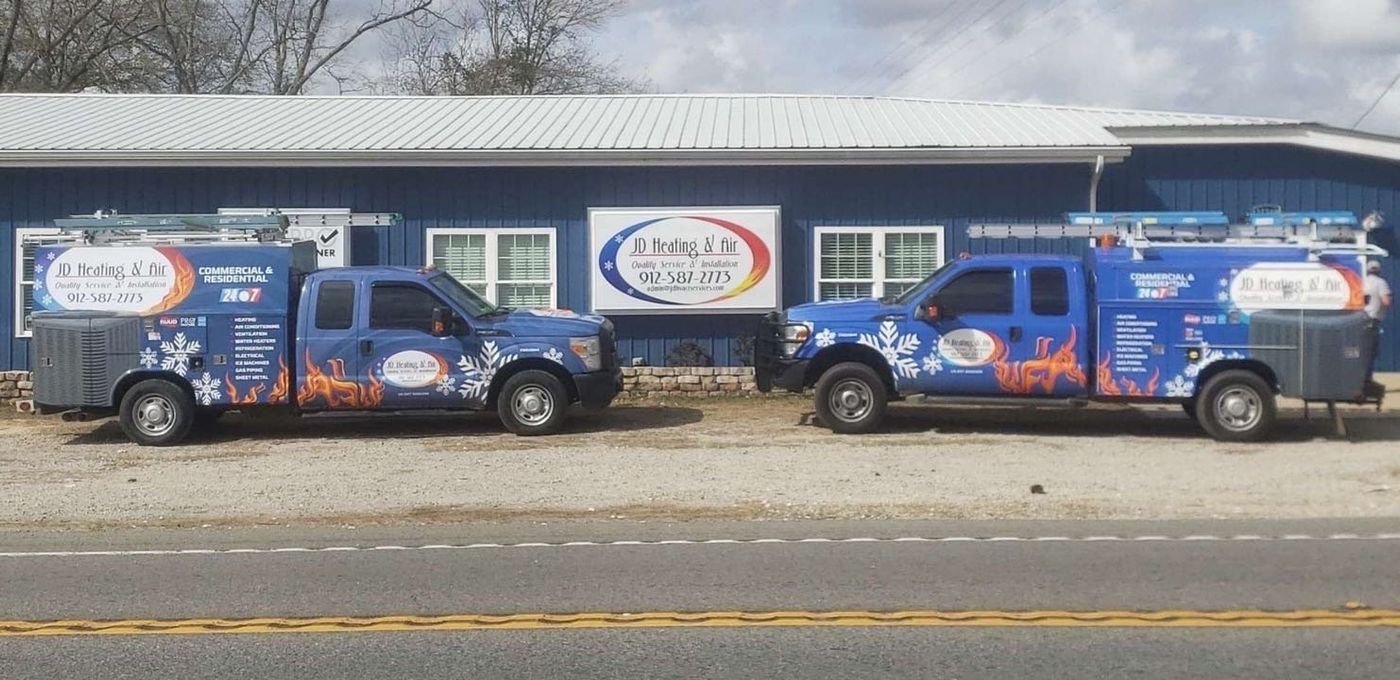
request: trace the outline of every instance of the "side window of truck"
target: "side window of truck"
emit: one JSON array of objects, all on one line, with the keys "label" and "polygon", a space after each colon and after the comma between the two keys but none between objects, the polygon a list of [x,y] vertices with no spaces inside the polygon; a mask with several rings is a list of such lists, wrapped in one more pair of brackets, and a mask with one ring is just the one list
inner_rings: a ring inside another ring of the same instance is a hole
[{"label": "side window of truck", "polygon": [[347,281],[326,281],[319,285],[316,301],[315,328],[326,330],[343,330],[351,328],[353,321],[354,299],[354,283]]},{"label": "side window of truck", "polygon": [[381,284],[372,286],[371,292],[369,328],[378,329],[413,329],[431,333],[434,308],[443,304],[427,290],[414,285],[398,284]]},{"label": "side window of truck", "polygon": [[1012,314],[1014,306],[1014,278],[1011,269],[980,269],[963,273],[946,285],[935,294],[934,299],[939,306],[953,314]]},{"label": "side window of truck", "polygon": [[1063,268],[1055,267],[1035,267],[1030,270],[1030,293],[1032,314],[1042,316],[1063,316],[1069,313],[1069,295],[1067,274]]}]

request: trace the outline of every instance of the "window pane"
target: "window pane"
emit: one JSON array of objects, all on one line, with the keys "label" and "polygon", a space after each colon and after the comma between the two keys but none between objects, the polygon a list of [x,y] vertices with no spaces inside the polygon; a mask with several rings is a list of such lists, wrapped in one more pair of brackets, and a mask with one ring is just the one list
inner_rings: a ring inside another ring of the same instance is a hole
[{"label": "window pane", "polygon": [[934,296],[936,303],[950,314],[956,315],[969,314],[1011,314],[1013,310],[1013,275],[1010,269],[986,269],[966,272],[939,290]]},{"label": "window pane", "polygon": [[1030,270],[1031,296],[1031,306],[1033,314],[1051,316],[1062,316],[1067,314],[1069,309],[1067,276],[1064,269],[1047,267],[1043,268],[1037,267]]},{"label": "window pane", "polygon": [[872,286],[868,283],[834,283],[822,282],[819,287],[818,300],[834,300],[867,298],[872,296]]},{"label": "window pane", "polygon": [[550,281],[550,236],[546,234],[502,234],[497,237],[497,261],[499,281]]},{"label": "window pane", "polygon": [[316,303],[315,327],[319,329],[349,329],[353,323],[354,283],[346,281],[327,281],[319,286]]},{"label": "window pane", "polygon": [[885,234],[885,277],[889,279],[906,279],[919,280],[938,267],[939,255],[938,235],[933,233],[904,233],[894,232]]},{"label": "window pane", "polygon": [[909,281],[893,282],[887,281],[884,286],[885,296],[897,296],[901,295],[918,283],[917,281]]},{"label": "window pane", "polygon": [[486,282],[486,238],[484,234],[438,234],[433,237],[433,253],[432,264],[437,268],[464,282]]},{"label": "window pane", "polygon": [[33,311],[33,287],[32,283],[22,283],[19,287],[23,313],[22,317],[23,331],[29,333],[32,329],[32,322],[30,315]]},{"label": "window pane", "polygon": [[370,327],[384,329],[417,329],[429,334],[432,329],[432,317],[434,308],[442,304],[437,298],[424,289],[416,286],[394,285],[373,286],[371,294]]},{"label": "window pane", "polygon": [[868,233],[822,233],[820,241],[820,279],[868,279],[873,277],[872,252],[872,235]]},{"label": "window pane", "polygon": [[546,284],[510,284],[502,283],[497,286],[499,300],[495,301],[498,305],[512,307],[546,307],[551,306],[550,293],[551,286]]}]

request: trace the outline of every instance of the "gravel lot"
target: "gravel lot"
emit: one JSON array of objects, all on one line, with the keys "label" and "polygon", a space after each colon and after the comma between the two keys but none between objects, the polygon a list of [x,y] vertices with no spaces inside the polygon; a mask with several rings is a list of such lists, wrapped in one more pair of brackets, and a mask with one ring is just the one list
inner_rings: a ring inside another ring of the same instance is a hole
[{"label": "gravel lot", "polygon": [[[1329,517],[1400,516],[1400,413],[1350,412],[1351,442],[1330,438],[1324,420],[1303,421],[1296,409],[1285,411],[1277,441],[1253,446],[1211,442],[1176,408],[1051,411],[896,406],[883,434],[841,437],[812,425],[808,399],[774,397],[623,404],[598,415],[575,413],[567,433],[549,438],[514,438],[488,415],[287,419],[230,415],[215,429],[185,447],[158,449],[127,444],[114,422],[63,423],[56,418],[0,417],[5,446],[0,455],[0,526],[94,527],[144,525],[338,524],[347,525],[561,517],[752,518],[833,517],[1082,518]],[[1043,485],[1046,494],[1030,494],[1032,484]]]}]

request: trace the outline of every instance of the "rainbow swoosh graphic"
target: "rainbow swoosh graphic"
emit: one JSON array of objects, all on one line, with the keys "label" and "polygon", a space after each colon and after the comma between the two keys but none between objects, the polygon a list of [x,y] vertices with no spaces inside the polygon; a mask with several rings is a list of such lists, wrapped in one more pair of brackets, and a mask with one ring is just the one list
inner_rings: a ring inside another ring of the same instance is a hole
[{"label": "rainbow swoosh graphic", "polygon": [[[607,241],[599,254],[598,265],[606,281],[616,289],[636,299],[657,304],[670,305],[704,304],[722,301],[736,297],[753,288],[766,276],[772,266],[772,256],[767,246],[757,234],[745,227],[730,221],[706,216],[686,215],[664,217],[647,220],[628,226]],[[733,288],[714,298],[691,303],[663,299],[641,292],[623,278],[617,259],[619,250],[629,237],[646,228],[661,222],[678,219],[688,219],[706,222],[727,230],[739,238],[749,247],[753,260],[751,269]]]}]

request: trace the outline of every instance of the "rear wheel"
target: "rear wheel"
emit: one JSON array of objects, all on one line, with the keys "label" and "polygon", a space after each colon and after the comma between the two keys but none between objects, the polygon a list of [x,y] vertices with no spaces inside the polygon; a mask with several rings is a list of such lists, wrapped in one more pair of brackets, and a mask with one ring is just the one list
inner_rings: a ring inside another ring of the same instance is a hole
[{"label": "rear wheel", "polygon": [[135,443],[145,446],[166,446],[176,444],[186,438],[195,420],[195,406],[192,396],[184,389],[168,381],[159,379],[148,379],[134,385],[124,395],[119,408],[119,421],[124,432]]},{"label": "rear wheel", "polygon": [[1276,417],[1276,406],[1274,394],[1268,383],[1255,373],[1244,370],[1227,370],[1211,378],[1201,391],[1196,404],[1197,420],[1209,435],[1220,441],[1240,442],[1261,440],[1272,430]]},{"label": "rear wheel", "polygon": [[512,376],[506,381],[497,398],[497,407],[499,415],[506,428],[517,435],[528,436],[552,434],[558,432],[562,426],[569,400],[568,392],[558,378],[548,372],[537,370],[526,370]]},{"label": "rear wheel", "polygon": [[835,432],[852,434],[869,432],[877,427],[883,418],[887,403],[887,395],[884,383],[874,369],[865,364],[857,362],[845,362],[834,366],[826,371],[817,382],[815,392],[817,416],[821,423]]}]

